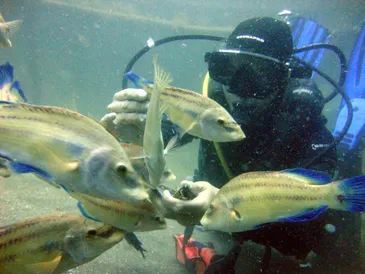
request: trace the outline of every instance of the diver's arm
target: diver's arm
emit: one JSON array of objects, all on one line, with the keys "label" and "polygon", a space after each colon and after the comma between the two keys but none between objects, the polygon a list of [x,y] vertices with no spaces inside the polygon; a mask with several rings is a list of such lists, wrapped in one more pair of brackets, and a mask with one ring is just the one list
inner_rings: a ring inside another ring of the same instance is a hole
[{"label": "diver's arm", "polygon": [[309,79],[292,79],[289,84],[284,96],[284,100],[286,107],[286,112],[297,116],[305,123],[311,122],[312,119],[318,119],[322,112],[324,105],[324,100],[323,96],[321,92],[316,85],[313,80]]}]

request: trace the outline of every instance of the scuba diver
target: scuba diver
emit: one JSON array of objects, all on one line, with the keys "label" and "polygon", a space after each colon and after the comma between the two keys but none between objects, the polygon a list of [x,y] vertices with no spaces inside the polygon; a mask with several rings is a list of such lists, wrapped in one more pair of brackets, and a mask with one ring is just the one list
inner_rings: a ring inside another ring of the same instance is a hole
[{"label": "scuba diver", "polygon": [[[327,149],[334,140],[332,134],[326,127],[326,120],[322,113],[324,105],[324,98],[314,82],[310,78],[293,59],[293,40],[291,30],[287,23],[269,17],[260,17],[243,21],[237,26],[218,50],[205,54],[205,60],[208,65],[209,78],[208,95],[228,110],[232,116],[240,125],[246,136],[242,141],[219,144],[204,140],[200,140],[198,167],[191,182],[183,181],[181,185],[187,187],[197,196],[192,201],[185,201],[175,198],[166,190],[163,195],[163,203],[169,213],[166,217],[174,219],[184,226],[199,225],[199,221],[217,192],[231,178],[246,172],[257,171],[275,171],[300,167],[324,172],[335,179],[337,171],[337,159],[335,147]],[[250,240],[266,247],[261,271],[267,271],[272,246],[284,255],[296,256],[298,260],[304,260],[309,252],[313,250],[324,257],[338,235],[325,232],[326,215],[311,221],[298,224],[286,224],[280,223],[253,231],[231,234],[236,243],[226,257],[211,252],[207,261],[204,257],[204,267],[197,266],[198,260],[193,260],[190,270],[197,273],[234,273],[235,264],[244,242]],[[129,88],[116,93],[113,102],[108,108],[111,113],[105,115],[101,121],[108,129],[118,134],[123,139],[137,144],[141,144],[148,103],[147,93],[140,89]],[[176,128],[170,121],[165,119],[162,125],[165,142],[176,134]],[[205,257],[199,251],[209,248],[195,244],[195,256]],[[189,142],[195,137],[185,134],[180,141],[181,146]],[[322,157],[315,157],[323,151]],[[187,255],[187,249],[180,253]],[[332,225],[337,225],[335,220]]]}]

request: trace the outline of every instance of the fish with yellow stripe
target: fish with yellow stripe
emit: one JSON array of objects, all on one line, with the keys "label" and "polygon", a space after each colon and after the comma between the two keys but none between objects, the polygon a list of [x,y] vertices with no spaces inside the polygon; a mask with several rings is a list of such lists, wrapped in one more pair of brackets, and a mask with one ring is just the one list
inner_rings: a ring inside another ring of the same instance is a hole
[{"label": "fish with yellow stripe", "polygon": [[[170,86],[166,86],[162,91],[160,99],[164,109],[164,112],[172,122],[180,127],[182,131],[180,134],[181,136],[186,133],[206,140],[218,142],[228,142],[239,141],[245,138],[245,135],[238,123],[232,117],[223,107],[213,100],[193,91]],[[154,91],[154,84],[147,80],[132,72],[128,72],[124,76],[133,82],[139,88],[143,88],[150,96]]]},{"label": "fish with yellow stripe", "polygon": [[0,228],[0,272],[10,274],[25,274],[62,273],[70,269],[88,262],[94,259],[124,239],[125,232],[113,227],[87,219],[80,215],[66,214],[29,219],[25,221],[5,226]]},{"label": "fish with yellow stripe", "polygon": [[145,183],[133,168],[125,152],[115,137],[96,121],[78,113],[62,108],[47,106],[38,106],[27,104],[6,102],[0,105],[0,157],[9,160],[12,171],[19,173],[32,173],[36,174],[49,183],[58,186],[63,185],[68,188],[82,193],[105,199],[111,199],[135,202],[146,199],[148,195],[144,187]]},{"label": "fish with yellow stripe", "polygon": [[19,102],[28,102],[27,98],[26,98],[24,93],[20,86],[20,82],[18,81],[14,81],[13,83],[14,75],[14,69],[12,65],[8,62],[0,66],[0,100],[2,101]]},{"label": "fish with yellow stripe", "polygon": [[140,232],[166,229],[166,222],[163,216],[148,199],[141,201],[137,204],[131,204],[120,201],[99,199],[94,197],[71,191],[66,188],[64,188],[70,196],[79,201],[78,206],[82,214],[86,217],[96,221],[104,223],[129,232]]},{"label": "fish with yellow stripe", "polygon": [[[28,102],[27,98],[26,98],[24,93],[20,86],[20,81],[13,81],[14,77],[14,69],[12,65],[8,62],[0,66],[0,101],[21,102]],[[0,176],[4,177],[8,177],[12,174],[8,163],[6,159],[0,158]]]},{"label": "fish with yellow stripe", "polygon": [[273,223],[293,223],[304,222],[316,219],[328,209],[359,212],[365,212],[365,175],[338,181],[334,181],[324,173],[300,168],[274,172],[253,172],[245,173],[234,178],[221,188],[214,198],[205,214],[200,221],[204,228],[208,230],[217,230],[227,232],[240,232],[257,229]]}]

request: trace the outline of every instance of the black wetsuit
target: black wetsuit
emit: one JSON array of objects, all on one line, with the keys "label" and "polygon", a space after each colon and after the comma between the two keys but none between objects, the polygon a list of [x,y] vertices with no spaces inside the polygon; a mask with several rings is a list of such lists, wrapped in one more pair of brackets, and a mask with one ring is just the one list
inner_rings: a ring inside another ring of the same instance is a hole
[{"label": "black wetsuit", "polygon": [[[324,155],[308,165],[310,161],[334,141],[332,134],[326,127],[326,118],[321,114],[323,107],[323,96],[311,80],[305,80],[293,79],[289,84],[280,105],[274,105],[275,111],[269,115],[255,133],[240,142],[220,143],[221,150],[233,176],[252,171],[271,171],[302,167],[325,172],[333,178],[337,173],[337,163],[336,148],[331,149]],[[239,241],[251,240],[263,245],[274,247],[284,255],[293,255],[300,259],[304,259],[309,252],[318,246],[325,233],[324,227],[327,223],[328,213],[313,221],[297,224],[290,224],[280,223],[269,225],[262,229],[240,233],[235,233],[234,237]],[[219,188],[228,182],[228,178],[222,166],[213,143],[209,141],[201,140],[199,154],[199,165],[194,175],[194,181],[201,180],[207,181]],[[207,273],[229,273],[239,253],[240,247],[236,246],[228,256],[223,264],[211,265]],[[215,100],[227,109],[228,106],[221,86],[212,80],[209,86],[209,97]],[[163,127],[166,141],[176,133],[169,122],[165,121]],[[185,135],[182,142],[186,143],[192,140],[193,136]],[[239,124],[242,118],[232,111],[232,115]],[[327,249],[327,242],[324,248]],[[337,221],[331,223],[336,224]]]},{"label": "black wetsuit", "polygon": [[[304,167],[315,170],[323,171],[333,177],[337,168],[337,158],[335,148],[331,149],[322,157],[307,166],[305,165],[334,141],[331,133],[325,126],[326,120],[321,113],[323,108],[323,98],[320,92],[310,80],[292,80],[287,89],[280,107],[275,107],[276,111],[266,119],[261,127],[252,135],[239,142],[220,143],[221,150],[233,176],[252,171],[268,171],[281,170],[289,168]],[[213,143],[205,140],[200,141],[198,168],[194,175],[194,180],[204,180],[219,188],[223,186],[228,180]],[[211,80],[208,96],[227,108],[227,104],[221,86]],[[166,142],[175,133],[168,121],[164,121],[163,131]],[[193,136],[185,135],[182,142],[186,143],[192,140]],[[239,124],[241,118],[237,113],[231,114]]]}]

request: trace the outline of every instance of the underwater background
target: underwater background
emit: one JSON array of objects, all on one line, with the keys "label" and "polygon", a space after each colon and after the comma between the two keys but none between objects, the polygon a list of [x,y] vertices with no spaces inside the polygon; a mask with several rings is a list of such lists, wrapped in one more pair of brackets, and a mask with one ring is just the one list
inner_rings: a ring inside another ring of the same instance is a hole
[{"label": "underwater background", "polygon": [[[133,56],[144,47],[150,37],[155,40],[174,35],[195,34],[207,34],[226,37],[240,21],[257,16],[270,16],[279,18],[276,14],[284,9],[288,9],[297,14],[314,20],[328,28],[331,33],[331,42],[341,48],[348,57],[365,18],[365,2],[360,0],[284,1],[214,1],[138,0],[133,1],[84,0],[0,0],[0,11],[6,20],[23,19],[23,26],[11,39],[14,46],[10,49],[0,48],[0,63],[10,62],[15,68],[15,79],[19,80],[30,103],[66,107],[99,119],[107,112],[106,108],[112,101],[114,93],[122,89],[122,80],[125,67]],[[91,262],[68,272],[73,273],[187,273],[183,266],[179,265],[175,257],[175,245],[172,234],[181,234],[185,228],[173,221],[168,221],[168,229],[163,231],[137,233],[148,252],[145,260],[124,241]],[[63,213],[78,213],[75,200],[64,192],[45,184],[31,175],[13,175],[9,178],[0,178],[0,226],[20,221],[28,218]],[[153,79],[152,55],[157,54],[161,66],[173,76],[173,85],[200,92],[206,69],[204,53],[218,47],[217,43],[206,41],[177,41],[153,49],[139,60],[133,70],[147,79]],[[197,161],[198,141],[194,141],[168,156],[168,165],[178,177],[169,187],[176,188],[181,180],[193,173]],[[326,53],[320,68],[335,79],[339,78],[339,62],[333,54]],[[328,128],[332,130],[335,123],[341,98],[337,97],[326,105],[323,112],[328,120]],[[324,95],[333,91],[332,87],[319,79],[317,83]],[[332,269],[327,273],[363,273],[349,270]]]}]

